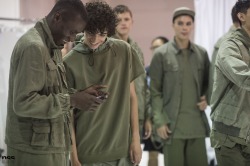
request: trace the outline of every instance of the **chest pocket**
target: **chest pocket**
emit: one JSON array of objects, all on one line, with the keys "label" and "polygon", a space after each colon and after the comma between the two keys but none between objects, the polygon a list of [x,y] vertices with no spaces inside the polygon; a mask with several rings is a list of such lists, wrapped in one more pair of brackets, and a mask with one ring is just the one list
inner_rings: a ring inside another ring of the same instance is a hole
[{"label": "chest pocket", "polygon": [[165,72],[177,72],[179,69],[178,61],[177,61],[176,57],[173,57],[176,55],[167,55],[167,56],[164,60],[163,66],[165,74],[167,73]]},{"label": "chest pocket", "polygon": [[47,63],[46,66],[47,64],[47,79],[45,87],[45,92],[47,95],[51,93],[55,93],[56,94],[60,92],[61,91],[60,84],[59,75],[57,66],[51,58]]}]

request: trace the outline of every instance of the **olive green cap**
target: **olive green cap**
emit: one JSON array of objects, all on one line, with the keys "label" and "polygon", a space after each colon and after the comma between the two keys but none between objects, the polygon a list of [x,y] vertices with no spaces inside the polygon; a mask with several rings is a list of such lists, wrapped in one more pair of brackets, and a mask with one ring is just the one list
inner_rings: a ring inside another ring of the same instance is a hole
[{"label": "olive green cap", "polygon": [[195,12],[189,8],[185,7],[178,7],[180,8],[176,8],[173,13],[173,17],[172,21],[174,22],[175,18],[179,17],[177,16],[185,15],[189,15],[194,21],[195,13]]}]

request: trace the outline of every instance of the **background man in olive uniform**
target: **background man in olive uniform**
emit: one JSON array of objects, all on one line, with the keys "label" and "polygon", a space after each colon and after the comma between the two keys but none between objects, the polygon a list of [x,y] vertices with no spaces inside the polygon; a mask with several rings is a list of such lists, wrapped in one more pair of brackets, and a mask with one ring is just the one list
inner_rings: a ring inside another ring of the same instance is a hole
[{"label": "background man in olive uniform", "polygon": [[[163,153],[163,147],[162,149],[163,144],[161,142],[157,142],[154,137],[154,135],[157,133],[152,133],[150,137],[150,138],[144,140],[144,151],[148,151],[149,155],[148,160],[148,166],[158,166],[158,152]],[[151,48],[152,52],[152,55],[154,50],[155,52],[155,49],[168,42],[169,41],[166,37],[162,36],[158,36],[152,40],[150,50]],[[145,69],[147,74],[147,83],[149,87],[150,81],[149,72],[150,70],[148,65]]]},{"label": "background man in olive uniform", "polygon": [[[143,139],[147,139],[150,137],[152,129],[151,124],[151,117],[149,100],[150,98],[149,90],[147,84],[146,74],[144,74],[135,79],[135,88],[138,101],[139,120],[141,139],[141,144]],[[130,45],[135,51],[139,57],[142,64],[144,67],[144,57],[142,51],[136,42],[132,40],[129,36],[129,33],[132,27],[133,22],[132,11],[127,7],[129,6],[121,5],[116,5],[118,6],[114,7],[114,11],[117,15],[118,23],[116,27],[116,34],[112,37],[119,39],[120,39],[130,44]]]},{"label": "background man in olive uniform", "polygon": [[80,0],[60,0],[55,5],[47,16],[36,23],[35,27],[32,28],[18,40],[12,53],[9,80],[8,108],[6,126],[6,136],[5,141],[7,145],[7,155],[15,158],[8,161],[8,166],[66,166],[68,157],[67,155],[71,149],[69,122],[70,106],[87,110],[100,104],[103,100],[97,99],[94,95],[101,86],[93,86],[86,90],[69,95],[67,91],[67,87],[64,67],[62,61],[62,57],[61,50],[65,42],[74,41],[75,35],[83,30],[86,24],[87,14],[83,4]]},{"label": "background man in olive uniform", "polygon": [[215,62],[213,91],[211,98],[211,107],[212,111],[211,116],[212,121],[211,144],[215,149],[218,165],[223,166],[246,166],[250,165],[250,98],[250,70],[249,66],[250,54],[249,52],[250,48],[250,0],[243,0],[236,2],[235,7],[236,12],[241,28],[239,28],[228,37],[224,41],[220,46]]},{"label": "background man in olive uniform", "polygon": [[209,133],[209,125],[204,111],[207,105],[206,98],[205,96],[208,88],[209,66],[209,61],[207,53],[205,49],[191,42],[189,38],[194,24],[194,20],[195,12],[186,7],[176,8],[173,14],[173,27],[175,31],[175,36],[173,40],[155,50],[150,67],[150,85],[152,104],[152,110],[154,115],[153,124],[156,125],[158,135],[163,139],[165,144],[163,148],[165,165],[168,166],[203,166],[208,165],[205,142],[205,138]]}]

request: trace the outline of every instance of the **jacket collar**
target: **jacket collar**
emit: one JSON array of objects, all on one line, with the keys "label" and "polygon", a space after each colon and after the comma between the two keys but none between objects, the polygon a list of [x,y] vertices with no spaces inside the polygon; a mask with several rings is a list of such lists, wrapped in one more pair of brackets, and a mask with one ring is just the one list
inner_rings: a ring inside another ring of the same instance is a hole
[{"label": "jacket collar", "polygon": [[[173,52],[174,50],[174,54],[177,54],[175,55],[180,54],[181,50],[177,44],[176,39],[175,41],[175,36],[174,39],[171,41],[170,41],[174,49]],[[194,42],[193,44],[190,40],[189,43],[188,49],[193,52],[194,52],[195,49],[194,44]]]}]

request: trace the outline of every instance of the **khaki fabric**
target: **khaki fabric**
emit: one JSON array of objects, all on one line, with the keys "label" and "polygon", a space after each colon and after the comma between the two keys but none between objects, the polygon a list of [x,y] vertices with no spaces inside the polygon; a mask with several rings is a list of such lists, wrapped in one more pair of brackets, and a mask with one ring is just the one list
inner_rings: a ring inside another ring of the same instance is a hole
[{"label": "khaki fabric", "polygon": [[[244,58],[250,56],[249,48],[250,50],[250,38],[244,29],[238,29],[228,37],[221,45],[219,49],[215,63],[214,78],[213,90],[211,98],[211,109],[212,129],[220,133],[242,139],[249,145],[250,139],[250,127],[249,120],[250,122],[249,109],[250,105],[249,101],[250,93],[250,81],[249,77],[250,73],[248,61]],[[211,139],[213,139],[213,135],[211,135]]]},{"label": "khaki fabric", "polygon": [[208,93],[209,98],[208,98],[210,102],[210,100],[211,96],[213,87],[214,80],[213,76],[214,78],[214,73],[215,63],[219,48],[223,41],[227,39],[232,33],[236,31],[236,27],[234,26],[232,26],[227,33],[223,35],[223,36],[219,38],[214,46],[214,50],[213,51],[210,65],[209,78],[209,95]]},{"label": "khaki fabric", "polygon": [[[181,56],[182,52],[178,47],[174,39],[156,49],[152,60],[150,66],[150,76],[151,80],[150,84],[151,98],[151,103],[153,115],[153,120],[156,127],[158,128],[164,125],[168,124],[172,133],[170,137],[166,142],[170,143],[175,131],[176,125],[182,102],[181,100],[182,92],[182,84],[186,84],[183,79],[183,70],[181,65],[178,61],[178,56]],[[189,50],[190,54],[189,61],[191,68],[191,72],[195,82],[196,87],[197,103],[199,102],[199,98],[207,93],[208,87],[209,65],[210,64],[206,50],[200,46],[190,42]],[[209,136],[210,129],[206,115],[204,111],[199,111],[198,117],[201,121],[205,129],[205,135]]]},{"label": "khaki fabric", "polygon": [[165,166],[208,166],[208,162],[207,158],[205,141],[204,138],[197,138],[195,139],[173,139],[171,144],[165,144],[163,148],[164,156],[164,160]]},{"label": "khaki fabric", "polygon": [[70,108],[70,98],[67,92],[67,87],[64,64],[63,66],[61,51],[62,47],[57,46],[54,42],[49,28],[45,18],[36,23],[36,25],[27,32],[18,40],[12,53],[9,80],[9,88],[8,105],[6,125],[6,134],[5,141],[8,146],[21,151],[34,154],[40,154],[63,153],[71,150],[70,131],[69,124],[71,119],[69,114]]},{"label": "khaki fabric", "polygon": [[239,144],[236,144],[236,145],[230,148],[231,147],[222,146],[219,148],[215,148],[216,157],[218,165],[221,166],[249,166],[250,164],[250,153],[248,153],[244,152],[244,148],[246,147]]},{"label": "khaki fabric", "polygon": [[186,138],[184,139],[198,138],[205,137],[206,130],[205,129],[204,123],[202,120],[201,116],[201,112],[197,106],[197,102],[199,101],[199,97],[197,94],[197,90],[198,88],[193,75],[192,67],[190,61],[190,50],[188,49],[183,49],[182,48],[181,53],[178,57],[177,55],[178,62],[182,71],[182,75],[181,80],[182,84],[181,89],[181,101],[180,108],[173,137],[176,138]]},{"label": "khaki fabric", "polygon": [[[152,114],[151,116],[150,96],[150,92],[147,83],[146,73],[145,73],[136,78],[134,82],[135,83],[135,87],[138,103],[138,110],[139,120],[146,120],[147,118],[151,118]],[[130,45],[139,58],[143,66],[145,65],[144,62],[144,56],[142,51],[136,42],[134,41],[129,37],[127,43],[130,44]],[[114,34],[113,38],[119,39],[119,37],[115,35]]]},{"label": "khaki fabric", "polygon": [[78,156],[79,160],[88,164],[106,161],[111,161],[126,157],[129,153],[130,137],[130,83],[140,75],[144,73],[144,69],[137,55],[132,50],[129,44],[120,40],[111,38],[107,38],[106,42],[93,51],[83,43],[77,44],[64,58],[64,62],[69,85],[69,88],[73,88],[79,90],[84,89],[94,84],[101,84],[109,86],[103,90],[109,93],[109,98],[93,112],[85,111],[76,111],[74,115],[75,119],[76,141]]},{"label": "khaki fabric", "polygon": [[38,154],[26,153],[22,151],[16,150],[12,148],[8,147],[7,150],[8,157],[9,156],[13,156],[16,158],[14,159],[7,160],[8,166],[69,166],[69,154],[67,153],[62,153],[44,154]]},{"label": "khaki fabric", "polygon": [[129,158],[123,158],[115,161],[105,162],[100,163],[86,164],[82,164],[82,166],[133,166],[133,165],[130,160]]}]

